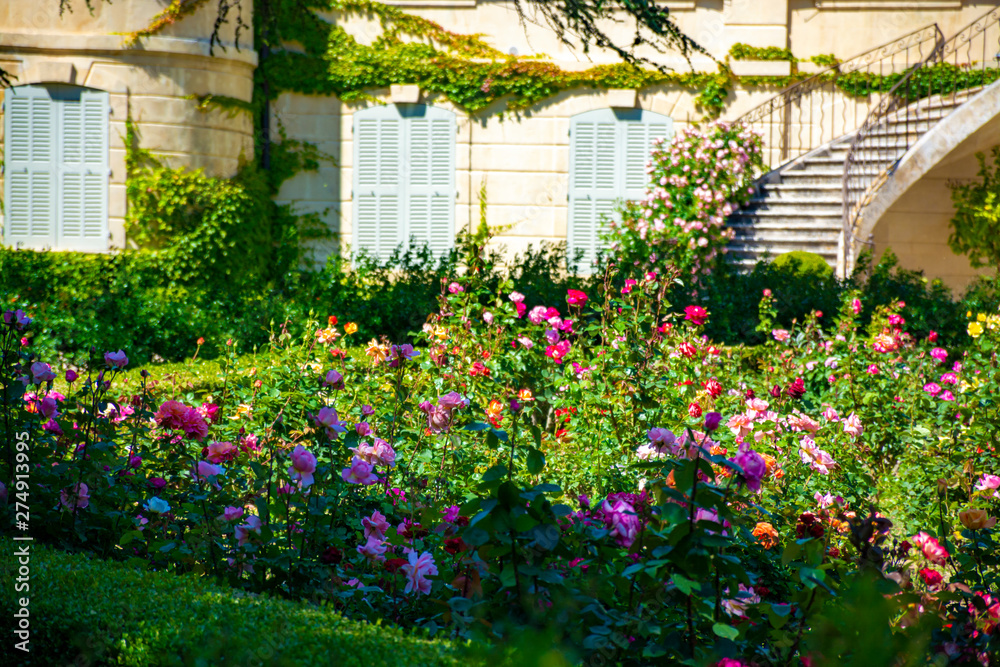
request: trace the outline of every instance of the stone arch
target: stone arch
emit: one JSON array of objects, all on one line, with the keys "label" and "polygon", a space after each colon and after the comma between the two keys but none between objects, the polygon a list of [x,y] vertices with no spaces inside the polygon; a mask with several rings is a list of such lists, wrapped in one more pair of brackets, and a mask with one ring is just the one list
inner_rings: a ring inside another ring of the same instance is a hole
[{"label": "stone arch", "polygon": [[[871,236],[889,209],[934,169],[940,165],[984,149],[986,145],[991,146],[1000,142],[1000,80],[985,88],[940,122],[907,151],[898,164],[888,180],[862,212],[855,233],[855,238],[863,241]],[[859,250],[859,242],[855,241],[855,251]]]}]

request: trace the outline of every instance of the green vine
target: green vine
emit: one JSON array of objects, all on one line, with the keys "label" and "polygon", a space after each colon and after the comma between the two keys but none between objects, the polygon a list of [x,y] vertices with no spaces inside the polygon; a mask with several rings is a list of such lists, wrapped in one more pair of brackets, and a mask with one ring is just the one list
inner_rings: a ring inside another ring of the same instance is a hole
[{"label": "green vine", "polygon": [[136,31],[124,34],[126,46],[134,46],[143,38],[152,36],[169,26],[194,13],[208,2],[208,0],[173,0],[170,4],[154,17],[148,26]]},{"label": "green vine", "polygon": [[203,95],[188,95],[183,98],[198,102],[197,109],[202,112],[208,112],[212,110],[219,110],[225,113],[228,117],[232,118],[241,113],[248,113],[253,114],[257,112],[255,105],[251,102],[247,102],[233,97],[209,94]]},{"label": "green vine", "polygon": [[253,163],[243,164],[234,178],[209,177],[200,169],[172,168],[140,145],[140,137],[134,122],[127,118],[125,135],[128,207],[125,224],[128,237],[147,253],[149,261],[158,267],[172,285],[259,286],[280,280],[284,273],[298,265],[303,241],[327,237],[331,235],[316,213],[297,217],[291,207],[272,202],[281,178],[286,178],[297,171],[317,169],[322,156],[314,147],[305,147],[299,142],[281,142],[279,169],[265,173]]},{"label": "green vine", "polygon": [[741,43],[736,43],[730,48],[729,55],[733,60],[742,61],[748,61],[752,60],[761,61],[783,61],[796,62],[800,61],[791,53],[790,49],[775,46],[767,47],[757,47],[748,45]]},{"label": "green vine", "polygon": [[598,89],[621,88],[640,89],[660,85],[675,85],[701,92],[707,85],[713,88],[699,101],[716,116],[721,109],[716,102],[718,90],[726,88],[718,73],[691,72],[675,73],[643,68],[628,63],[595,66],[584,71],[566,71],[538,56],[514,56],[502,53],[484,42],[480,35],[457,35],[435,23],[372,0],[337,0],[328,4],[343,17],[358,16],[379,21],[382,32],[371,44],[362,44],[342,26],[319,19],[305,21],[299,12],[279,13],[276,22],[284,40],[303,46],[303,52],[285,50],[272,53],[263,66],[263,74],[271,83],[272,98],[284,91],[316,95],[335,95],[346,101],[371,100],[371,92],[395,84],[417,84],[428,93],[437,94],[472,114],[486,110],[523,111],[567,89],[583,87]]},{"label": "green vine", "polygon": [[1000,146],[991,149],[991,164],[987,163],[986,154],[979,152],[976,156],[979,166],[977,180],[966,183],[949,183],[956,213],[950,223],[951,231],[948,243],[954,252],[967,255],[973,268],[991,267],[997,270],[1000,265]]}]

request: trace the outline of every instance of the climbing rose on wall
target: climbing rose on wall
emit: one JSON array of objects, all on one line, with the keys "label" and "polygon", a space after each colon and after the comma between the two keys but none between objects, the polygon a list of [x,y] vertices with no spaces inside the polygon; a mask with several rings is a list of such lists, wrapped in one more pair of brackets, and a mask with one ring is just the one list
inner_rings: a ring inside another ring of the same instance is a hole
[{"label": "climbing rose on wall", "polygon": [[606,239],[613,255],[623,266],[638,266],[644,271],[662,264],[673,264],[692,282],[697,282],[699,276],[709,273],[732,236],[732,231],[723,227],[726,218],[749,200],[753,193],[752,183],[756,174],[763,169],[761,137],[750,129],[717,122],[704,129],[686,128],[668,142],[656,140],[646,169],[650,179],[644,199],[624,205],[621,223],[612,222]]}]

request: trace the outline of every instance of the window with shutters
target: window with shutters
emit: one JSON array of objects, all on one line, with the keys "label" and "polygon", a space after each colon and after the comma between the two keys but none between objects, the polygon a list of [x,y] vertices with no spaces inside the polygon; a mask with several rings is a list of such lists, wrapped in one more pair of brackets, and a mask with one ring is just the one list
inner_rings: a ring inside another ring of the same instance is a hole
[{"label": "window with shutters", "polygon": [[416,248],[426,245],[439,257],[453,247],[456,198],[455,171],[456,120],[454,113],[427,105],[407,105],[374,106],[354,114],[353,247],[355,251],[361,250],[385,260],[401,243]]},{"label": "window with shutters", "polygon": [[6,89],[4,97],[4,243],[16,247],[95,251],[108,250],[107,208],[109,181],[109,100],[106,92],[66,85],[54,84],[19,86]]},{"label": "window with shutters", "polygon": [[645,196],[647,181],[646,166],[649,160],[653,141],[659,138],[670,138],[673,133],[673,121],[669,117],[643,110],[601,109],[577,115],[571,119],[570,136],[569,208],[567,234],[568,257],[578,271],[586,273],[591,270],[603,245],[601,235],[610,220],[616,218],[618,205],[622,200],[638,200]]}]

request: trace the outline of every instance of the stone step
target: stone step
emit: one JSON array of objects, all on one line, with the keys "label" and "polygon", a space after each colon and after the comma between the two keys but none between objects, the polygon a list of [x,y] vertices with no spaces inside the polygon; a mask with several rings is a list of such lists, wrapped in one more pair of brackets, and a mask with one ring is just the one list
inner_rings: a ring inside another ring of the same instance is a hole
[{"label": "stone step", "polygon": [[839,211],[841,206],[841,197],[805,197],[794,199],[777,197],[773,196],[752,200],[739,211],[770,211],[774,213],[791,212],[830,211]]},{"label": "stone step", "polygon": [[824,184],[835,185],[840,183],[843,175],[843,169],[833,170],[820,170],[819,169],[806,171],[790,171],[782,174],[782,180],[784,184],[800,184],[817,185]]},{"label": "stone step", "polygon": [[795,240],[807,241],[811,243],[828,244],[836,244],[840,230],[799,228],[781,229],[764,229],[752,227],[732,227],[735,233],[731,243],[741,244],[750,243],[780,243]]},{"label": "stone step", "polygon": [[839,232],[842,228],[842,217],[831,217],[825,218],[821,217],[815,219],[805,218],[801,219],[779,220],[729,219],[726,226],[737,230],[756,229],[776,231],[787,230],[804,230],[811,231],[818,230],[826,233],[833,232]]},{"label": "stone step", "polygon": [[730,253],[735,253],[740,256],[760,256],[768,252],[773,256],[795,251],[802,251],[816,253],[827,259],[832,259],[835,263],[838,252],[838,242],[836,238],[826,242],[818,241],[808,237],[786,237],[766,242],[760,241],[731,241],[728,247]]},{"label": "stone step", "polygon": [[789,205],[831,207],[837,207],[841,206],[840,188],[827,191],[816,191],[809,195],[804,195],[799,193],[808,191],[797,191],[785,192],[779,191],[772,193],[768,190],[765,196],[751,199],[743,210],[776,204],[777,205]]},{"label": "stone step", "polygon": [[840,225],[843,215],[841,211],[830,214],[816,214],[812,212],[796,215],[766,215],[766,211],[753,215],[747,215],[739,214],[732,216],[727,220],[727,224],[744,226],[757,225],[763,228],[769,227],[781,229],[790,226],[795,226],[811,228],[819,227],[830,228],[835,228]]}]

